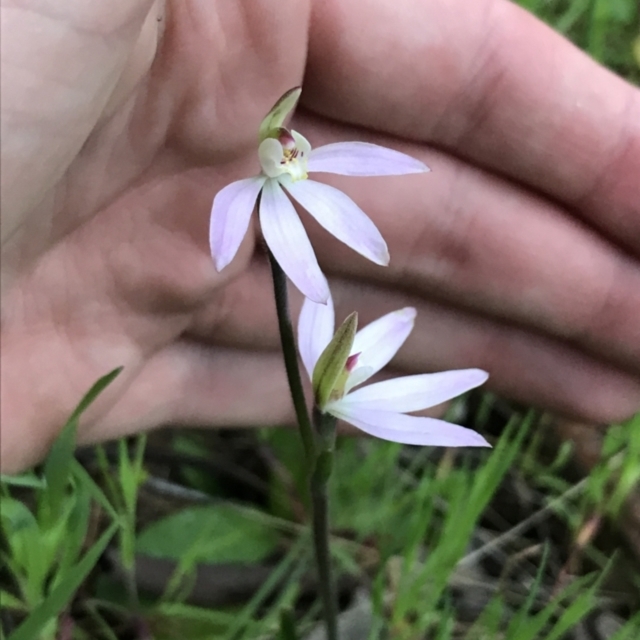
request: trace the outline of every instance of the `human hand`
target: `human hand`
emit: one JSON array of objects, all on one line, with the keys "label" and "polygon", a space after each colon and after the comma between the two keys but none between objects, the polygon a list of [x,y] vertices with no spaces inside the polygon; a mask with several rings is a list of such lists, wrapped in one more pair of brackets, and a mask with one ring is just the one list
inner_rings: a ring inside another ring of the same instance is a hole
[{"label": "human hand", "polygon": [[[2,60],[17,75],[3,73],[3,162],[2,465],[12,471],[39,459],[79,397],[99,375],[120,364],[126,370],[89,413],[80,436],[85,441],[103,439],[167,423],[246,425],[285,422],[291,419],[290,402],[282,369],[267,269],[249,238],[234,265],[216,275],[207,250],[208,211],[213,194],[231,180],[254,173],[257,125],[277,97],[301,80],[307,46],[308,7],[302,1],[288,5],[286,14],[269,2],[168,3],[162,22],[153,2],[76,3],[64,19],[43,18],[54,2],[28,16],[49,26],[36,51],[18,8]],[[375,220],[391,247],[391,268],[376,268],[313,229],[318,258],[331,276],[335,301],[369,319],[409,302],[419,309],[417,327],[397,366],[408,371],[477,366],[490,370],[493,387],[518,399],[595,419],[621,418],[640,405],[640,278],[632,238],[639,238],[640,121],[638,92],[586,60],[568,44],[504,1],[456,8],[456,4],[417,3],[399,15],[382,1],[317,3],[311,23],[303,112],[295,125],[315,143],[332,138],[368,138],[406,148],[435,169],[429,176],[354,180],[341,184]],[[605,156],[614,157],[613,141],[627,139],[615,169],[607,175]],[[587,231],[578,217],[588,215],[601,232]],[[535,117],[517,110],[521,104],[535,104]],[[555,73],[567,83],[562,94],[552,83]],[[602,237],[622,238],[626,253]],[[567,209],[590,186],[593,195]],[[593,89],[580,85],[588,74]]]},{"label": "human hand", "polygon": [[236,176],[254,168],[258,124],[279,94],[303,79],[309,7],[303,1],[278,14],[270,1],[178,2],[76,0],[72,3],[42,2],[37,7],[3,6],[2,201],[2,467],[10,473],[42,457],[71,410],[96,378],[119,365],[125,370],[88,411],[78,438],[83,441],[104,439],[177,420],[207,424],[252,424],[260,415],[272,422],[289,419],[288,393],[278,354],[235,351],[198,344],[186,335],[198,314],[208,307],[221,317],[227,312],[232,291],[220,288],[246,267],[253,249],[250,237],[233,265],[220,275],[215,272],[208,248],[208,220],[213,194]]}]

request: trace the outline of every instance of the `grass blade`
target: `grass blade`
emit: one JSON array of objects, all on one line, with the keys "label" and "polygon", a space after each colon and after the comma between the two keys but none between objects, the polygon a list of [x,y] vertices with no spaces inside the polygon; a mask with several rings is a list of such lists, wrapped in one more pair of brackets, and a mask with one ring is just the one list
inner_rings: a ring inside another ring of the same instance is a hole
[{"label": "grass blade", "polygon": [[95,565],[118,528],[117,524],[113,523],[78,563],[69,571],[65,577],[31,613],[16,631],[12,633],[8,640],[34,640],[45,626],[65,608],[81,584]]},{"label": "grass blade", "polygon": [[80,416],[102,392],[117,376],[123,370],[120,366],[99,379],[89,390],[81,400],[67,421],[51,449],[44,465],[44,479],[47,485],[47,490],[42,496],[40,508],[40,517],[45,527],[53,523],[58,515],[64,501],[74,455],[77,427]]}]

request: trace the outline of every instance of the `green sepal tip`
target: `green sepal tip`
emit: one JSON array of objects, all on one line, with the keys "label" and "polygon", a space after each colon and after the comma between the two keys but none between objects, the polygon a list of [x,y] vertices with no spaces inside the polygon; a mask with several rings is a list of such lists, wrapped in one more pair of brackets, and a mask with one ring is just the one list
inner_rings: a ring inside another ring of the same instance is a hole
[{"label": "green sepal tip", "polygon": [[270,137],[275,137],[273,132],[282,128],[285,121],[298,102],[302,90],[301,87],[294,87],[285,93],[275,104],[261,123],[259,130],[259,143]]},{"label": "green sepal tip", "polygon": [[353,312],[345,320],[335,333],[332,339],[320,356],[313,371],[312,383],[316,405],[322,410],[331,399],[341,395],[337,386],[341,381],[343,388],[346,380],[343,374],[354,342],[358,320],[357,312]]}]

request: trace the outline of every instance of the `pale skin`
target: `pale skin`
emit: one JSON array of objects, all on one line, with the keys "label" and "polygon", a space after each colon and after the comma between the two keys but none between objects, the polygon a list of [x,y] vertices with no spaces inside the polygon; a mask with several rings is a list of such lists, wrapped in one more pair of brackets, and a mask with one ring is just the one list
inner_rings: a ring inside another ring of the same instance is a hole
[{"label": "pale skin", "polygon": [[41,459],[70,411],[94,380],[118,365],[125,371],[85,417],[79,438],[88,443],[167,424],[245,426],[292,422],[292,412],[280,357],[268,270],[254,229],[231,266],[217,274],[207,249],[208,216],[213,195],[230,181],[257,173],[256,134],[261,119],[284,90],[303,83],[302,103],[292,125],[317,145],[329,140],[371,140],[406,151],[427,162],[431,174],[393,178],[334,179],[374,220],[389,243],[391,266],[375,267],[309,223],[309,233],[331,285],[340,318],[357,308],[364,323],[403,305],[418,308],[418,325],[393,366],[404,373],[478,366],[491,372],[489,388],[520,401],[593,421],[620,421],[640,407],[640,92],[597,65],[556,34],[506,0],[415,0],[401,4],[380,0],[351,1],[189,0],[162,3],[145,0],[2,1],[2,471],[15,472]]}]

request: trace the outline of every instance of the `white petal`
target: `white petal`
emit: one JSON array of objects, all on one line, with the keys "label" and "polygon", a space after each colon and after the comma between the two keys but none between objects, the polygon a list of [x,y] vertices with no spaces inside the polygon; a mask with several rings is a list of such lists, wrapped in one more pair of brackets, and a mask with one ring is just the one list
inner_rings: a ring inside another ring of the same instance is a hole
[{"label": "white petal", "polygon": [[291,130],[291,134],[294,139],[297,148],[305,158],[307,161],[311,150],[311,146],[308,140],[301,134],[294,130]]},{"label": "white petal", "polygon": [[251,216],[259,193],[265,182],[265,178],[260,176],[241,180],[231,183],[216,194],[212,207],[210,223],[210,247],[216,268],[219,272],[232,261],[247,231]]},{"label": "white petal", "polygon": [[349,394],[342,399],[343,406],[355,408],[361,407],[371,410],[393,412],[410,412],[422,410],[439,404],[462,394],[484,383],[488,377],[487,373],[478,369],[468,369],[402,377],[375,383],[359,389]]},{"label": "white petal", "polygon": [[398,175],[427,172],[429,168],[423,163],[403,153],[378,145],[362,142],[341,142],[326,145],[312,150],[309,157],[308,168],[309,172],[323,172],[354,176],[373,176]]},{"label": "white petal", "polygon": [[[403,309],[390,313],[364,327],[356,334],[352,350],[352,354],[361,353],[357,365],[350,377],[355,375],[361,367],[369,367],[369,375],[365,378],[359,380],[358,385],[379,371],[393,358],[413,329],[416,313],[414,308],[408,307]],[[351,383],[350,388],[356,385]]]},{"label": "white petal", "polygon": [[267,177],[274,178],[284,173],[286,171],[281,163],[284,156],[282,144],[277,140],[273,138],[267,138],[260,143],[258,153],[260,163],[262,170]]},{"label": "white petal", "polygon": [[377,264],[386,266],[389,262],[389,255],[387,246],[379,231],[367,215],[344,193],[333,187],[310,180],[282,183],[286,190],[328,231],[338,239],[365,257]]},{"label": "white petal", "polygon": [[366,366],[356,366],[349,375],[346,383],[344,393],[347,394],[355,387],[361,384],[370,378],[374,373],[373,368],[365,365]]},{"label": "white petal", "polygon": [[319,266],[307,235],[295,209],[275,180],[267,180],[264,185],[259,209],[260,221],[263,235],[266,242],[278,263],[297,288],[307,297],[316,302],[325,303],[329,297],[328,284]]},{"label": "white petal", "polygon": [[333,302],[330,295],[326,304],[319,304],[305,297],[298,323],[298,348],[302,361],[311,380],[314,367],[322,353],[331,340],[334,334],[335,318]]},{"label": "white petal", "polygon": [[409,416],[401,413],[383,412],[358,408],[343,408],[339,402],[329,408],[331,414],[351,424],[375,437],[404,444],[417,445],[454,447],[465,446],[491,446],[480,434],[472,430],[437,419],[423,417]]}]

